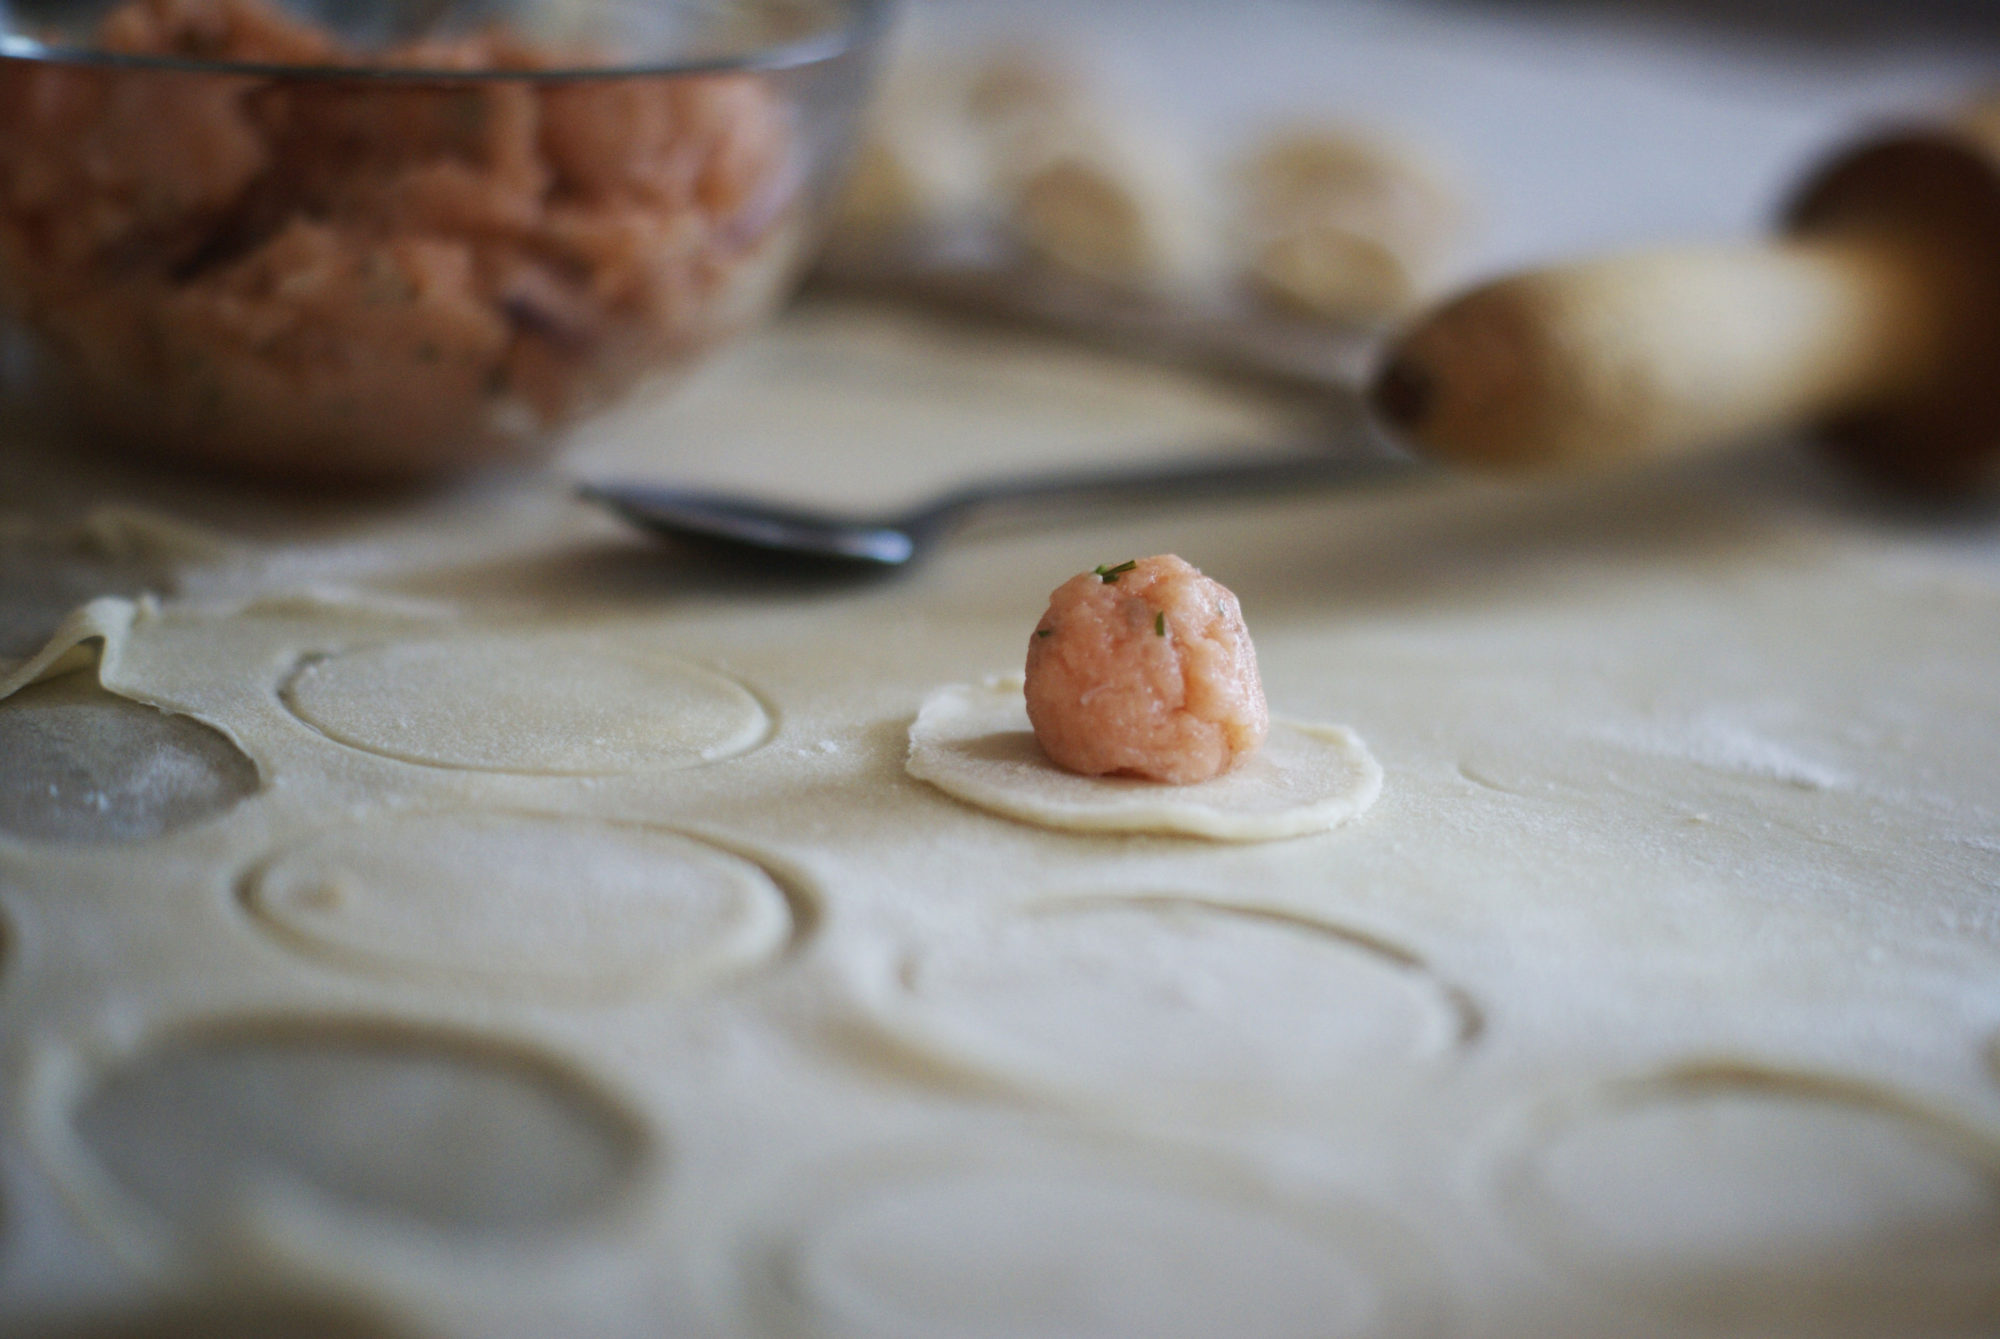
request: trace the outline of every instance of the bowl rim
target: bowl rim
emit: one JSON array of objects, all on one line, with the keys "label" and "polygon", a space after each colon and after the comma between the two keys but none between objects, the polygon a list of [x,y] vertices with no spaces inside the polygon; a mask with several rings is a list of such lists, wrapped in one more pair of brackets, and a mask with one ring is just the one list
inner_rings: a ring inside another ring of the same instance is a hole
[{"label": "bowl rim", "polygon": [[374,83],[560,83],[621,78],[693,76],[784,71],[821,64],[871,46],[888,25],[901,0],[827,0],[839,16],[826,29],[801,38],[754,48],[741,54],[697,60],[525,69],[460,69],[373,65],[301,64],[223,60],[117,52],[39,39],[24,33],[0,29],[0,69],[9,61],[64,67],[152,70],[266,79],[297,79]]}]

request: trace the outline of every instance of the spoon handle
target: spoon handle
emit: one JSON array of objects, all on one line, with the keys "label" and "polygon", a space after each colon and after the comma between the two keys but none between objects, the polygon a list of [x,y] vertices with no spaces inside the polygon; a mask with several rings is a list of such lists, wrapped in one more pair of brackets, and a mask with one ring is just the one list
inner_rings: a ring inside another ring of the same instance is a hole
[{"label": "spoon handle", "polygon": [[974,483],[938,497],[905,522],[933,527],[954,523],[977,511],[1048,500],[1104,500],[1158,501],[1172,497],[1213,498],[1363,484],[1402,478],[1426,468],[1415,459],[1383,447],[1361,452],[1290,451],[1232,459],[1205,458],[1176,463],[1027,474]]}]

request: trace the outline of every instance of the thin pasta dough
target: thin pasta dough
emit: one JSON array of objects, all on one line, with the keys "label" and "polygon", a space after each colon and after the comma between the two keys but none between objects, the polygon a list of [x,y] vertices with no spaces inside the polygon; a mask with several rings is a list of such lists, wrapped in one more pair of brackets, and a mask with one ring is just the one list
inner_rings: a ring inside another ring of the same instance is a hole
[{"label": "thin pasta dough", "polygon": [[967,803],[1018,820],[1050,828],[1109,833],[1159,833],[1233,842],[1273,840],[1325,831],[1359,816],[1375,801],[1382,784],[1382,770],[1360,737],[1345,726],[1274,720],[1262,749],[1240,766],[1209,781],[1179,786],[1120,777],[1086,777],[1063,770],[1045,756],[1029,728],[1020,676],[938,688],[927,697],[912,726],[906,768],[910,774]]}]

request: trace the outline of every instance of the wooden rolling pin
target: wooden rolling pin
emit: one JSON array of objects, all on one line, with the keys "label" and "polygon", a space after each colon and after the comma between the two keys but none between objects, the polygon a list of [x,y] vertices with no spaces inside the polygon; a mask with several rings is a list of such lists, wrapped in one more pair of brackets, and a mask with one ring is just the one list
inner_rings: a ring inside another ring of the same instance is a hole
[{"label": "wooden rolling pin", "polygon": [[1624,255],[1504,278],[1459,296],[1420,320],[1395,346],[1370,391],[1378,413],[1421,451],[1448,462],[1505,467],[1572,465],[1673,455],[1778,430],[1810,426],[1834,457],[1880,482],[1915,491],[1957,493],[2000,485],[2000,98],[1941,125],[1889,134],[1841,154],[1810,178],[1783,214],[1781,236],[1769,242]]}]

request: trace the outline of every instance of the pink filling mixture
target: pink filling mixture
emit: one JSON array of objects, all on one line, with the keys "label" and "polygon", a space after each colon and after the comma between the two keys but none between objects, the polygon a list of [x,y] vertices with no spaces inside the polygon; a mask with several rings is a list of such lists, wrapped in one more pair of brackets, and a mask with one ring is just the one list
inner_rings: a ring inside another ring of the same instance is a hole
[{"label": "pink filling mixture", "polygon": [[[789,135],[781,104],[756,77],[407,85],[70,67],[0,59],[0,300],[35,331],[100,410],[122,410],[149,434],[177,438],[203,453],[284,470],[425,473],[497,436],[527,436],[613,394],[638,373],[693,352],[743,317],[729,284],[787,206]],[[104,19],[98,40],[114,52],[305,64],[360,63],[331,35],[258,0],[132,0]],[[495,31],[368,54],[369,64],[528,71],[585,61]]]},{"label": "pink filling mixture", "polygon": [[1260,746],[1268,730],[1268,713],[1253,649],[1237,599],[1230,591],[1175,555],[1162,555],[1079,575],[1058,588],[1029,643],[1026,667],[1026,707],[1037,739],[1053,762],[1086,775],[1120,774],[1180,784],[1205,780],[1230,770]]}]

